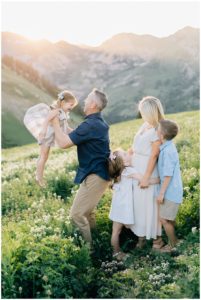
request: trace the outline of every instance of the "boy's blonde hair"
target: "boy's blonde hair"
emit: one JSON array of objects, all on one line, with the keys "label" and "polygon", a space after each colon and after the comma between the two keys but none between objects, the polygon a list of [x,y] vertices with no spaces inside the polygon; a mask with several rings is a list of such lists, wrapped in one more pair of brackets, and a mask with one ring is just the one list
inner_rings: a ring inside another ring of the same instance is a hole
[{"label": "boy's blonde hair", "polygon": [[144,120],[148,122],[150,124],[156,128],[159,123],[161,119],[162,121],[165,117],[164,116],[164,111],[161,103],[160,100],[152,96],[146,96],[148,97],[144,97],[139,103],[139,105],[138,107],[141,114]]},{"label": "boy's blonde hair", "polygon": [[76,98],[70,91],[66,90],[63,91],[58,94],[58,99],[52,103],[50,107],[53,109],[55,108],[59,108],[61,107],[61,103],[62,101],[69,102],[73,102],[74,104],[74,108],[78,103],[78,102]]}]

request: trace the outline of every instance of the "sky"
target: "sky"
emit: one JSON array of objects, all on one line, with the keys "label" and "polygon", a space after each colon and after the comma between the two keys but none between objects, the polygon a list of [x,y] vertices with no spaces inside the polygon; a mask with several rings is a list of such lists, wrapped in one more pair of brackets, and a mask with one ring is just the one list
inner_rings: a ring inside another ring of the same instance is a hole
[{"label": "sky", "polygon": [[34,40],[45,39],[55,42],[62,40],[68,41],[73,44],[84,45],[97,46],[106,40],[119,33],[126,32],[130,32],[138,34],[150,34],[159,37],[167,36],[186,26],[199,27],[200,14],[199,1],[190,1],[186,2],[180,1],[131,1],[127,2],[105,1],[80,1],[82,2],[74,1],[65,1],[61,2],[37,1],[16,2],[2,1],[2,23],[1,25],[2,31],[8,31],[17,33]]}]

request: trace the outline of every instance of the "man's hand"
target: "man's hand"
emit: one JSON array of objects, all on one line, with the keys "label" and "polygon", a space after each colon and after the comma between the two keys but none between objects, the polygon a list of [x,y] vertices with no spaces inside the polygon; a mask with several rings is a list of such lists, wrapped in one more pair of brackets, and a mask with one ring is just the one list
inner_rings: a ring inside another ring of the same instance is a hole
[{"label": "man's hand", "polygon": [[145,177],[143,177],[139,182],[139,184],[137,184],[141,187],[139,188],[145,189],[143,188],[148,188],[149,186],[149,179]]},{"label": "man's hand", "polygon": [[159,204],[163,204],[164,200],[164,194],[162,193],[160,193],[157,197],[156,199],[158,203]]}]

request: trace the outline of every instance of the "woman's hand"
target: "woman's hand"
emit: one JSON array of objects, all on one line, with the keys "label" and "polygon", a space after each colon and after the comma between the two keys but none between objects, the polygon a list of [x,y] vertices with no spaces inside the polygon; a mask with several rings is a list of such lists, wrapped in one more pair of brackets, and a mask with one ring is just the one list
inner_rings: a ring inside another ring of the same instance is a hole
[{"label": "woman's hand", "polygon": [[140,188],[145,189],[143,188],[148,188],[149,186],[149,179],[145,177],[143,177],[139,182],[139,184]]}]

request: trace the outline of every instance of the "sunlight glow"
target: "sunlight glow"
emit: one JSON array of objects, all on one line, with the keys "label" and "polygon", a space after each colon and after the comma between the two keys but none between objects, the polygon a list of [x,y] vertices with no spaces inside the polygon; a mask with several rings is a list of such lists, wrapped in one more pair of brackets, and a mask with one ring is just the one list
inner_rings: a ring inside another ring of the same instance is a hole
[{"label": "sunlight glow", "polygon": [[74,44],[84,44],[96,46],[117,33],[126,32],[132,32],[138,34],[149,34],[160,37],[169,35],[186,26],[199,27],[199,2],[117,2],[75,2],[2,2],[2,31],[8,31],[20,34],[31,39],[47,39],[54,42],[62,39]]}]

